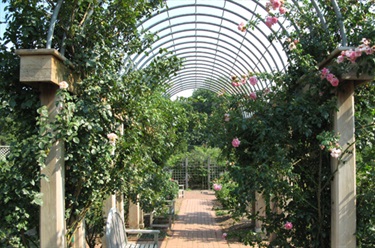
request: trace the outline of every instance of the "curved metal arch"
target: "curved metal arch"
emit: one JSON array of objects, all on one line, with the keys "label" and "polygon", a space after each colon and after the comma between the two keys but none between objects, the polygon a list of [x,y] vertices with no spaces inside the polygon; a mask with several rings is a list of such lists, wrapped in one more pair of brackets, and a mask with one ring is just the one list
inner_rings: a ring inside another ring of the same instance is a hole
[{"label": "curved metal arch", "polygon": [[[195,45],[197,46],[192,46],[184,47],[177,49],[174,50],[175,52],[188,49],[194,49],[198,48],[203,49],[217,51],[217,49],[214,49],[210,47],[200,46],[199,46]],[[220,53],[222,53],[230,58],[235,58],[230,54],[232,53],[235,54],[232,50],[221,45],[219,45],[217,46],[224,50],[221,50]],[[165,48],[168,50],[172,46],[177,46],[184,45],[186,44],[191,45],[191,42],[182,42],[180,43],[171,45]],[[144,61],[140,68],[142,68],[149,62],[153,59],[153,57],[149,57],[146,61]],[[213,44],[205,41],[200,41],[195,43],[196,44],[206,44],[211,45]],[[200,53],[204,54],[203,52],[199,51],[193,51],[195,52],[190,52],[190,54],[200,54]],[[246,63],[248,67],[245,67],[240,61],[241,66],[244,66],[244,68],[252,67],[246,61],[245,59],[244,62],[246,62]],[[250,61],[250,57],[248,57],[249,59]],[[231,52],[230,53],[226,53],[229,52]]]},{"label": "curved metal arch", "polygon": [[[209,72],[204,71],[200,70],[198,70],[194,71],[184,71],[179,74],[175,79],[181,81],[181,80],[190,79],[195,81],[197,85],[206,84],[208,84],[205,82],[209,81],[213,82],[215,81],[218,85],[220,81],[220,79],[214,80],[216,79],[207,78],[197,79],[196,74],[196,71],[201,75],[207,76],[210,75]],[[240,93],[242,92],[240,88],[233,88],[231,85],[229,88],[230,83],[228,82],[222,82],[222,84],[223,88],[228,89],[232,92],[235,93]],[[171,82],[173,81],[172,79]]]},{"label": "curved metal arch", "polygon": [[[186,31],[195,31],[193,30],[212,32],[211,30],[197,29],[188,29],[186,30],[182,30],[175,32],[174,32],[170,34],[175,34],[180,33]],[[154,48],[150,51],[152,52],[158,49],[159,49],[164,45],[170,42],[171,41],[165,41]],[[257,63],[250,57],[244,53],[249,60],[250,58],[250,60],[258,70],[258,71],[262,71],[258,68],[258,63]],[[253,53],[248,47],[245,47],[247,51],[253,55],[257,58],[259,57]],[[225,36],[230,39],[239,42],[235,39],[225,34],[219,34]],[[214,39],[213,37],[207,36],[198,35],[197,37],[204,38],[209,38],[207,37]],[[174,40],[189,38],[191,37],[189,36],[182,36],[177,39]],[[230,45],[233,46],[233,45],[224,40],[219,40],[219,41]],[[179,45],[180,44],[174,44],[166,48],[168,49],[172,47]],[[263,54],[262,53],[258,48],[254,46],[256,50],[257,50],[259,54]],[[269,68],[272,69],[272,67],[266,59],[266,62]],[[263,63],[260,63],[265,71],[266,71],[266,69]],[[141,61],[146,57],[148,56],[144,55],[139,61]],[[147,61],[148,61],[153,58],[149,56]],[[165,38],[169,36],[170,35],[166,35],[162,37]],[[234,46],[237,50],[239,48]],[[145,65],[143,64],[142,64],[141,68]]]},{"label": "curved metal arch", "polygon": [[227,68],[222,68],[224,67],[218,68],[212,68],[212,62],[205,60],[199,60],[195,61],[189,61],[184,63],[184,66],[183,71],[187,70],[188,69],[195,68],[204,69],[208,71],[206,72],[211,72],[211,76],[212,75],[212,71],[220,73],[220,77],[221,76],[228,78],[230,77],[230,73]]},{"label": "curved metal arch", "polygon": [[[220,56],[219,57],[220,59],[218,59],[216,58],[215,60],[220,62],[221,63],[225,63],[225,59],[224,61],[222,60],[221,59],[222,58],[224,57]],[[212,59],[214,58],[203,55],[198,56],[201,58],[207,58]],[[188,52],[184,52],[182,53],[175,54],[178,55],[191,54]],[[194,58],[197,56],[193,55],[190,55],[183,58],[194,57]],[[236,70],[238,69],[236,67],[235,69],[237,74],[240,74],[240,72]],[[204,53],[206,54],[210,54],[215,55],[214,53]]]},{"label": "curved metal arch", "polygon": [[[248,65],[250,64],[246,62],[247,65],[254,70],[253,68],[255,67],[259,71],[261,71],[258,66],[259,62],[262,61],[261,63],[260,63],[264,70],[265,68],[262,60],[266,61],[267,64],[272,72],[273,68],[269,63],[267,59],[265,59],[265,54],[269,54],[274,63],[274,66],[279,69],[278,64],[275,60],[273,55],[269,53],[269,47],[264,46],[263,43],[262,44],[258,38],[258,40],[263,46],[265,50],[265,52],[261,52],[255,44],[254,44],[246,37],[239,35],[240,37],[249,42],[252,46],[256,48],[258,52],[261,56],[258,63],[254,62],[251,57],[248,57],[254,66],[252,66]],[[223,27],[223,26],[215,24],[204,22],[200,22],[202,24],[219,26],[219,28],[223,28]],[[174,47],[180,45],[182,44],[180,43],[176,43],[174,38],[173,45],[167,48]],[[150,52],[154,53],[154,50],[169,42],[169,41],[161,44],[156,48]],[[173,34],[169,33],[169,34],[163,36],[163,38],[165,37],[169,37],[178,32],[173,32]],[[254,56],[258,58],[258,56],[253,53],[247,46],[245,46],[247,50],[251,52]],[[221,17],[221,19],[223,19],[236,25],[234,22],[228,19]],[[272,45],[276,52],[279,56],[280,58],[280,55],[275,47],[271,42],[270,44]],[[166,28],[159,30],[160,32],[165,30],[166,29],[171,28],[171,26],[167,27],[164,27]],[[178,18],[182,16],[187,16],[185,15],[178,15],[171,18]],[[161,23],[166,20],[162,20],[162,21],[159,22],[154,24],[155,26]],[[209,15],[214,18],[219,18],[219,16],[213,15]],[[186,36],[182,37],[179,37],[179,39],[187,38],[190,37],[190,36]],[[233,30],[226,27],[224,27],[225,28],[229,30],[229,31],[233,33]],[[179,23],[174,25],[173,26],[185,25],[183,24]],[[259,29],[259,31],[264,35],[262,36],[266,36],[263,31]],[[198,22],[192,22],[189,24],[197,24]],[[204,5],[202,6],[208,7],[212,7],[209,5]],[[232,14],[236,14],[238,16],[242,16],[230,11]],[[218,35],[227,35],[222,33],[218,33]],[[194,35],[196,36],[191,36],[196,38],[200,36],[198,35]],[[213,39],[213,37],[204,37],[206,38]],[[281,58],[281,63],[283,64],[284,62]],[[221,39],[220,41],[223,41],[227,43],[226,41]],[[250,36],[255,37],[252,33]],[[203,30],[205,31],[209,31],[213,32],[210,30]],[[144,66],[145,62],[144,62],[141,67]],[[171,17],[170,18],[166,19],[170,21]],[[149,29],[150,29],[154,26],[150,26]],[[210,43],[206,43],[210,45],[212,44]],[[192,53],[196,53],[196,51],[194,52],[190,52]],[[198,31],[196,30],[190,30],[193,31]],[[244,40],[243,42],[239,44],[243,44]],[[198,15],[202,15],[200,14],[195,14]],[[146,61],[150,60],[150,58],[147,60]],[[142,57],[142,59],[140,61],[144,59]],[[285,65],[284,63],[284,67],[285,69]],[[206,16],[208,15],[203,15]],[[216,46],[218,45],[217,43]],[[237,55],[238,57],[238,52]],[[216,53],[215,56],[217,55]]]},{"label": "curved metal arch", "polygon": [[[193,79],[184,79],[183,81],[176,85],[172,89],[172,87],[167,90],[167,93],[175,94],[172,92],[176,91],[173,89],[177,88],[180,90],[178,91],[185,90],[186,85],[192,86],[193,89],[205,87],[205,88],[214,90],[215,91],[220,91],[224,90],[224,91],[228,92],[228,89],[221,87],[217,84],[209,84],[211,85],[205,84],[201,84],[197,85],[195,80]],[[231,94],[235,94],[236,92],[229,90],[230,95]]]},{"label": "curved metal arch", "polygon": [[[150,57],[142,64],[141,68],[143,68],[147,62],[151,60],[154,57]],[[183,47],[185,48],[177,49],[174,51],[178,51],[186,49],[192,49],[197,47]],[[241,70],[240,74],[239,72],[238,75],[248,74],[247,73]],[[221,51],[221,53],[225,54],[226,56],[231,57],[230,54],[224,53],[226,52]],[[205,49],[210,50],[217,51],[209,47],[204,47]],[[170,46],[166,48],[168,49],[172,46],[174,45],[170,45]],[[242,67],[247,68],[242,64],[241,62]],[[193,52],[187,52],[186,53],[190,54]],[[178,45],[184,44],[186,43],[181,43]],[[179,55],[177,52],[175,55]],[[216,54],[215,54],[217,56],[221,56]],[[248,64],[250,68],[252,67]],[[185,42],[188,43],[190,44],[190,42]],[[207,54],[207,52],[204,53]],[[260,84],[263,85],[263,84],[264,83]],[[163,56],[165,56],[164,54]],[[264,69],[264,66],[263,67]]]},{"label": "curved metal arch", "polygon": [[[166,29],[182,25],[191,24],[206,24],[216,26],[220,26],[220,25],[210,23],[193,21],[191,22],[174,24],[159,30],[159,31],[163,31]],[[286,65],[284,64],[281,56],[274,44],[270,42],[270,46],[272,46],[279,58],[283,65],[283,69],[284,69]],[[193,14],[180,14],[182,15],[178,15],[168,18],[168,20],[178,18],[191,16]],[[262,45],[266,52],[267,51],[269,50],[260,40],[257,36],[251,35],[251,37],[253,37]],[[194,14],[194,16],[206,16],[220,19],[219,17],[215,15],[205,14]],[[156,26],[161,23],[165,22],[167,20],[162,20],[148,27],[148,29],[150,29]],[[255,28],[267,39],[267,35],[263,32],[264,31],[257,26]],[[241,35],[239,36],[247,41],[255,47],[256,47],[245,35]],[[221,19],[234,24],[234,26],[237,26],[237,23],[236,23],[231,20],[222,17]],[[211,7],[220,9],[223,9],[218,7],[209,5],[196,5],[199,7]],[[238,32],[234,32],[233,29],[230,29],[226,27],[221,26],[226,29],[236,34],[237,35],[239,35]],[[232,11],[226,10],[230,13],[237,15],[239,17],[244,18],[243,16],[239,15]],[[276,62],[273,56],[272,55],[270,56],[276,66],[278,67]],[[180,6],[184,6],[186,5],[183,5],[175,7],[172,9],[177,9],[182,7]],[[265,23],[265,21],[261,19],[261,22]],[[282,70],[278,68],[278,71]],[[282,43],[279,39],[280,44]],[[270,31],[274,32],[272,29]],[[251,13],[254,14],[256,13]],[[262,54],[264,53],[259,53]]]},{"label": "curved metal arch", "polygon": [[[260,85],[264,88],[268,86],[269,85],[261,80],[259,80],[258,84],[260,84],[256,87],[258,87],[260,91],[260,89],[259,85]],[[186,53],[189,54],[190,54],[190,52],[187,52],[183,53],[178,53],[175,55],[179,56],[177,55],[182,55]],[[241,72],[243,73],[237,71],[238,76],[239,75],[243,75],[245,73]],[[221,58],[226,59],[222,57],[221,56],[216,54],[216,56]],[[210,54],[215,55],[215,53],[207,53],[207,52],[204,54]],[[190,55],[193,57],[195,57],[195,55]],[[231,76],[233,75],[229,75],[228,80],[230,76]],[[180,74],[182,71],[181,69]]]},{"label": "curved metal arch", "polygon": [[[212,61],[217,62],[219,63],[215,64],[219,66],[217,67],[224,68],[226,71],[228,68],[224,66],[228,66],[228,64],[224,61],[223,60],[212,57],[207,56],[203,55],[200,55],[198,60],[197,61],[211,62],[211,63],[213,62],[208,59],[214,60]],[[185,60],[184,66],[188,62],[193,62],[193,60],[187,60],[190,58],[196,58],[196,56],[194,55],[190,55],[183,57]],[[184,53],[179,53],[182,54],[189,54],[186,52]],[[211,52],[210,54],[212,54]]]},{"label": "curved metal arch", "polygon": [[[184,87],[183,88],[179,88],[180,85],[175,86],[177,87],[167,89],[166,94],[173,96],[184,90],[197,89],[196,85],[194,80],[187,80],[183,82]],[[222,91],[228,92],[229,94],[234,94],[230,92],[230,93],[224,88],[221,88],[217,85],[213,85],[208,87],[207,85],[200,85],[199,88],[202,89],[206,89],[212,91],[216,93]]]},{"label": "curved metal arch", "polygon": [[[261,88],[265,88],[269,85],[266,83],[262,81],[264,80],[259,80],[257,85],[259,84],[263,87]],[[239,72],[237,72],[237,75],[241,75],[241,73]],[[215,55],[214,53],[210,53],[210,54]],[[199,56],[201,57],[205,57],[207,56]],[[177,56],[181,54],[176,54]],[[221,56],[217,56],[220,58],[221,58]],[[217,58],[215,59],[219,61]],[[209,58],[210,58],[212,57],[207,57]],[[181,53],[184,54],[186,53]],[[195,57],[194,55],[193,57]],[[230,76],[232,76],[231,74]]]},{"label": "curved metal arch", "polygon": [[[177,9],[189,7],[195,7],[195,13],[188,14],[185,16],[195,16],[202,15],[201,13],[197,13],[197,7],[202,7],[213,8],[218,9],[224,12],[225,11],[233,14],[246,20],[248,20],[248,18],[236,13],[229,9],[225,8],[227,2],[235,5],[246,10],[253,15],[251,18],[256,18],[256,15],[258,6],[266,12],[265,7],[260,1],[253,0],[252,2],[255,4],[254,10],[251,10],[241,3],[237,3],[236,1],[228,0],[224,0],[224,7],[215,6],[206,4],[197,4],[197,0],[196,0],[194,4],[188,4],[178,5],[171,8],[168,8],[158,12],[151,15],[151,19],[152,18],[158,15],[166,12],[168,14],[168,18],[161,20],[158,25],[164,22],[170,21],[176,16],[170,17],[169,12]],[[271,42],[270,45],[266,47],[263,53],[258,50],[258,51],[261,56],[256,58],[261,62],[255,63],[251,61],[256,67],[253,66],[249,68],[255,68],[260,69],[261,66],[265,70],[265,63],[268,63],[269,68],[273,71],[272,66],[270,66],[269,61],[273,60],[275,67],[278,71],[285,70],[287,65],[283,62],[287,62],[287,60],[284,61],[280,56],[278,49]],[[345,28],[342,24],[342,21],[340,21],[341,13],[336,0],[330,0],[331,3],[335,11],[338,21],[337,21],[340,31],[342,38],[342,44],[346,44],[346,39]],[[318,4],[313,0],[312,0],[312,4],[320,21],[320,22],[326,31],[326,23],[324,17],[320,9]],[[279,22],[280,29],[283,29],[287,33],[288,33],[284,25],[287,20],[286,17],[282,23]],[[293,26],[297,32],[299,32],[298,28],[294,22],[289,21],[290,26]],[[214,18],[225,19],[223,16],[215,15],[204,15],[206,16],[210,16]],[[173,34],[164,35],[163,37],[172,37],[177,32],[173,32]],[[215,64],[217,60],[215,53],[214,58],[206,57],[209,59],[213,59]],[[139,25],[144,25],[148,20],[144,19]],[[275,60],[275,55],[277,52],[279,59],[277,63]],[[257,46],[251,42],[252,48],[257,48]],[[224,35],[224,33],[220,33],[220,29],[217,33],[219,35],[218,40],[220,35]],[[275,51],[275,53],[271,53],[270,48],[272,47]],[[179,44],[175,44],[176,39],[173,39],[172,43],[176,45],[181,45]],[[298,7],[298,3],[294,0],[292,2]],[[220,25],[216,25],[223,29],[227,27]],[[268,37],[260,30],[259,30],[264,37]],[[188,37],[198,37],[197,35],[187,36]],[[243,60],[243,55],[237,55]],[[197,24],[197,22],[190,22],[190,24]],[[146,58],[142,57],[139,61],[142,61]],[[228,63],[225,64],[225,66],[232,61],[226,60]],[[179,23],[174,25],[175,26],[181,25],[183,24]],[[264,23],[264,19],[259,19],[260,21]],[[212,71],[211,79],[213,77],[214,71]],[[170,25],[163,30],[170,28],[171,29]],[[270,29],[272,33],[276,32],[272,29]],[[207,43],[215,46],[216,44],[212,43]],[[280,64],[283,68],[280,70],[279,66]],[[211,25],[215,25],[212,23],[205,23]],[[194,59],[190,61],[194,64]],[[250,33],[250,36],[253,37],[254,35]],[[212,69],[216,68],[213,64]],[[195,60],[196,64],[199,60]],[[189,53],[194,55],[194,52]],[[285,47],[282,45],[284,51]],[[151,51],[154,53],[155,49]],[[214,38],[212,37],[205,37],[208,38]],[[262,44],[258,39],[257,41]],[[258,29],[258,26],[254,27]],[[148,29],[152,29],[149,26]],[[177,52],[182,52],[180,51],[174,51]],[[263,70],[258,70],[261,72]],[[284,54],[287,56],[285,52]],[[246,60],[246,64],[248,64]]]},{"label": "curved metal arch", "polygon": [[[180,75],[172,80],[173,81],[175,81],[177,86],[181,81],[191,80],[196,82],[196,85],[208,84],[212,84],[212,82],[216,82],[216,86],[217,85],[221,86],[221,88],[224,88],[231,92],[236,93],[240,93],[240,90],[232,87],[228,87],[229,83],[229,82],[219,78],[217,79],[197,78],[196,79],[195,72],[193,76],[192,76],[190,72],[184,72],[180,74],[178,74]],[[209,73],[202,71],[200,71],[200,75],[206,75]]]},{"label": "curved metal arch", "polygon": [[[187,70],[194,69],[194,65],[195,66],[200,66],[201,64],[199,63],[197,64],[191,64],[193,67],[188,67],[184,68],[184,70],[178,75],[174,76],[170,78],[172,80],[174,78],[178,78],[179,75],[181,75],[187,71]],[[256,86],[249,85],[250,89],[259,90],[261,90],[261,87],[259,87],[259,83],[258,82]],[[216,72],[224,78],[228,78],[230,77],[225,77],[222,72],[215,70],[215,72]],[[227,82],[227,87],[233,87],[231,86],[231,82],[229,79]],[[210,78],[207,78],[207,80],[217,80],[217,78],[212,78],[212,72]],[[205,69],[209,70],[206,72],[210,72],[210,68],[199,68],[201,69]],[[263,86],[262,84],[262,88],[266,88]],[[203,70],[198,70],[201,71]],[[195,74],[196,76],[196,73]],[[247,83],[247,80],[246,81]]]},{"label": "curved metal arch", "polygon": [[[193,90],[197,88],[193,85],[186,84],[187,85],[183,88],[185,89],[179,89],[181,90],[176,89],[176,88],[171,91],[167,91],[166,94],[167,95],[170,97],[172,97],[183,91],[188,90]],[[216,90],[211,88],[204,87],[206,86],[201,86],[200,89],[203,89],[208,90],[212,92],[216,93],[220,92],[220,89]]]},{"label": "curved metal arch", "polygon": [[[183,68],[178,74],[180,75],[181,74],[185,71],[184,70]],[[227,76],[229,82],[230,82],[229,79],[233,74],[232,75],[230,74],[229,73],[228,78]],[[213,79],[212,78],[212,71],[211,74],[210,73],[209,78]],[[258,83],[263,86],[263,83],[261,82]],[[232,87],[229,83],[227,87]],[[175,77],[170,77],[172,78],[179,77],[177,76],[173,76]],[[190,62],[194,63],[194,61],[190,61]],[[208,52],[204,53],[207,54],[207,53]],[[240,75],[242,74],[240,73],[239,73]],[[256,86],[259,87],[259,86],[260,85]],[[210,53],[213,54],[215,53]]]},{"label": "curved metal arch", "polygon": [[[215,50],[209,47],[197,46],[187,46],[189,47],[184,47],[180,49],[176,49],[175,51],[186,50],[186,49],[203,48],[209,50],[211,50],[215,51]],[[223,54],[229,57],[231,57],[232,56],[224,51],[219,51]],[[185,42],[178,44],[181,45],[190,44],[190,42]],[[243,65],[242,62],[239,62],[240,65],[244,68],[246,68],[247,67]],[[143,63],[145,64],[142,64],[143,67],[151,58],[147,61]],[[242,74],[246,74],[246,72],[244,72],[241,68],[240,71],[242,71]],[[229,50],[224,47],[223,48],[226,50]],[[169,48],[168,46],[167,49]],[[223,46],[219,46],[221,47]],[[142,66],[141,68],[143,68]]]}]

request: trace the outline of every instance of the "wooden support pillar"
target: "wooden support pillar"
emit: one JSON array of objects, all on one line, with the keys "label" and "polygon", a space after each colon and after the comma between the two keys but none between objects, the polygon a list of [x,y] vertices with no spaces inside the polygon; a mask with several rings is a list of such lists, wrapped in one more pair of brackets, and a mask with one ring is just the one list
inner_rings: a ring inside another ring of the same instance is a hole
[{"label": "wooden support pillar", "polygon": [[189,181],[188,166],[188,158],[185,158],[185,189],[188,189],[189,187]]},{"label": "wooden support pillar", "polygon": [[[58,248],[67,246],[66,238],[65,209],[65,192],[64,143],[59,140],[53,143],[45,162],[47,166],[40,171],[48,178],[42,179],[40,183],[43,203],[40,209],[40,248]],[[56,94],[60,81],[67,81],[69,84],[69,90],[73,89],[74,76],[65,65],[68,61],[54,49],[21,49],[16,51],[16,54],[20,56],[20,82],[27,84],[39,90],[41,103],[48,107],[48,117],[50,121],[53,121],[57,113],[56,104]]]},{"label": "wooden support pillar", "polygon": [[[255,194],[255,214],[256,214],[261,217],[265,217],[266,215],[266,203],[262,194],[257,192]],[[262,233],[262,224],[263,222],[259,220],[256,220],[255,223],[255,232],[260,233]]]},{"label": "wooden support pillar", "polygon": [[[55,248],[66,247],[66,243],[65,236],[66,232],[65,221],[65,184],[64,177],[65,179],[64,171],[65,173],[64,164],[64,145],[62,141],[56,141],[51,148],[46,160],[46,167],[42,169],[41,173],[45,175],[48,179],[42,179],[40,183],[43,203],[40,210],[40,248]],[[44,84],[40,86],[41,95],[40,93],[41,104],[48,106],[49,117],[52,121],[55,117],[56,113],[56,104],[55,99],[57,87],[54,85],[48,84]]]},{"label": "wooden support pillar", "polygon": [[[110,195],[104,202],[103,210],[104,214],[105,220],[107,220],[107,217],[111,209],[112,208],[116,208],[116,195]],[[105,234],[102,238],[102,248],[106,248],[108,247],[107,245],[106,236]]]},{"label": "wooden support pillar", "polygon": [[343,247],[347,248],[356,247],[356,238],[355,234],[356,230],[356,154],[354,142],[355,139],[354,132],[355,127],[354,122],[354,82],[346,82],[344,87],[338,91],[338,100],[337,104],[338,110],[334,116],[334,131],[340,135],[339,145],[342,146],[344,152],[348,148],[348,144],[353,145],[348,149],[349,153],[344,154],[340,161],[332,157],[331,162],[332,170],[335,174],[332,182],[331,201],[332,199],[331,218],[331,248],[339,248]]},{"label": "wooden support pillar", "polygon": [[144,213],[143,209],[140,208],[140,214],[139,223],[139,227],[140,229],[144,229],[145,228],[144,219]]},{"label": "wooden support pillar", "polygon": [[71,248],[86,248],[86,243],[85,234],[86,236],[85,229],[85,222],[83,219],[79,224],[76,230],[73,235],[72,243],[71,244]]},{"label": "wooden support pillar", "polygon": [[129,205],[129,218],[128,216],[129,228],[132,229],[139,229],[140,227],[140,209],[139,202],[135,203],[134,202],[130,200]]},{"label": "wooden support pillar", "polygon": [[122,193],[121,192],[117,194],[116,195],[116,208],[123,220],[125,220],[124,211],[124,198]]}]

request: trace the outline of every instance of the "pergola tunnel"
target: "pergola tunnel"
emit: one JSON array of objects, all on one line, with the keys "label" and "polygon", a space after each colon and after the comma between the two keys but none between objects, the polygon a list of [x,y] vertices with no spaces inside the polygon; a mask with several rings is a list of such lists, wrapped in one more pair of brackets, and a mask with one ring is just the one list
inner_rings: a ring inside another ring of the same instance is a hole
[{"label": "pergola tunnel", "polygon": [[[0,137],[0,164],[4,210],[1,216],[8,227],[0,228],[0,244],[6,247],[93,247],[99,243],[104,247],[120,247],[111,243],[127,241],[109,232],[124,221],[131,229],[145,229],[144,217],[149,214],[152,229],[152,219],[161,210],[169,213],[167,228],[172,229],[171,219],[175,214],[174,203],[187,190],[213,190],[218,201],[234,219],[241,217],[253,222],[244,236],[232,235],[247,245],[277,247],[371,247],[375,242],[370,236],[374,229],[373,218],[363,213],[375,211],[375,202],[367,210],[362,207],[372,189],[374,131],[375,12],[374,1],[324,0],[301,1],[287,0],[163,0],[148,1],[122,0],[100,1],[83,0],[73,3],[62,1],[22,1],[8,0],[2,5],[6,13],[1,22],[1,55],[0,98],[2,105],[0,123],[3,131]],[[104,219],[115,221],[106,230]]]}]

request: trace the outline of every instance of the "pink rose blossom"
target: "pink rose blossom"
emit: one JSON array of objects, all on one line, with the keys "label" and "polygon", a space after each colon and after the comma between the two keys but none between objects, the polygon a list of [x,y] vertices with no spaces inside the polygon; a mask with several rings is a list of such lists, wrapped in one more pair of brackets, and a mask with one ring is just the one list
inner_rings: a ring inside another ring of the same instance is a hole
[{"label": "pink rose blossom", "polygon": [[297,48],[295,43],[290,43],[288,47],[290,51],[291,51]]},{"label": "pink rose blossom", "polygon": [[325,68],[324,67],[321,71],[322,76],[324,76],[324,78],[330,73],[329,69]]},{"label": "pink rose blossom", "polygon": [[345,58],[343,55],[339,55],[337,58],[337,63],[340,63],[344,62]]},{"label": "pink rose blossom", "polygon": [[232,141],[232,146],[235,147],[239,147],[240,143],[241,143],[238,138],[234,138]]},{"label": "pink rose blossom", "polygon": [[357,56],[357,58],[361,56],[362,54],[362,53],[361,49],[357,48],[354,50],[355,56],[356,58]]},{"label": "pink rose blossom", "polygon": [[277,17],[272,17],[272,23],[275,24],[277,23],[278,19]]},{"label": "pink rose blossom", "polygon": [[366,47],[365,52],[367,55],[370,55],[374,53],[374,50],[370,47]]},{"label": "pink rose blossom", "polygon": [[227,235],[227,233],[223,233],[222,236],[223,239],[226,239]]},{"label": "pink rose blossom", "polygon": [[64,90],[68,88],[69,86],[69,84],[65,81],[61,81],[63,82],[59,82],[59,86],[61,90],[62,88]]},{"label": "pink rose blossom", "polygon": [[347,59],[353,63],[355,63],[355,61],[357,57],[355,51],[349,50],[345,52],[345,57],[346,55]]},{"label": "pink rose blossom", "polygon": [[251,92],[249,96],[250,96],[251,99],[256,100],[257,96],[255,92]]},{"label": "pink rose blossom", "polygon": [[213,184],[213,189],[216,191],[220,191],[222,189],[222,185],[218,184]]},{"label": "pink rose blossom", "polygon": [[329,69],[325,68],[324,67],[321,71],[321,79],[325,79],[330,72]]},{"label": "pink rose blossom", "polygon": [[272,18],[273,17],[270,16],[266,17],[265,25],[266,23],[267,27],[271,28],[274,23],[273,24]]},{"label": "pink rose blossom", "polygon": [[240,85],[236,82],[234,80],[232,83],[232,86],[237,87]]},{"label": "pink rose blossom", "polygon": [[246,82],[246,78],[242,78],[241,80],[241,84],[243,84],[243,86]]},{"label": "pink rose blossom", "polygon": [[332,86],[337,87],[339,83],[339,80],[335,77],[333,78],[328,82],[330,82]]},{"label": "pink rose blossom", "polygon": [[331,157],[336,158],[338,158],[340,156],[341,152],[341,150],[336,148],[333,148],[331,151]]},{"label": "pink rose blossom", "polygon": [[114,133],[109,133],[108,135],[107,133],[107,138],[108,138],[110,143],[113,144],[117,143],[116,142],[116,139],[118,139],[118,136]]},{"label": "pink rose blossom", "polygon": [[238,26],[238,30],[242,31],[240,32],[245,32],[246,30],[246,26],[244,22],[241,22]]},{"label": "pink rose blossom", "polygon": [[272,0],[270,1],[273,9],[275,10],[281,7],[281,3],[280,0]]},{"label": "pink rose blossom", "polygon": [[255,86],[256,85],[258,80],[257,81],[257,77],[253,76],[249,78],[249,81],[251,85]]},{"label": "pink rose blossom", "polygon": [[284,228],[287,230],[291,230],[293,228],[293,224],[291,222],[287,222],[284,224]]},{"label": "pink rose blossom", "polygon": [[365,39],[367,38],[362,38],[361,42],[365,45],[369,45],[370,44],[369,40]]},{"label": "pink rose blossom", "polygon": [[330,81],[335,77],[334,74],[330,73],[329,72],[326,76],[326,78],[329,82]]},{"label": "pink rose blossom", "polygon": [[282,5],[279,9],[280,14],[285,14],[287,11],[288,10],[284,7]]}]

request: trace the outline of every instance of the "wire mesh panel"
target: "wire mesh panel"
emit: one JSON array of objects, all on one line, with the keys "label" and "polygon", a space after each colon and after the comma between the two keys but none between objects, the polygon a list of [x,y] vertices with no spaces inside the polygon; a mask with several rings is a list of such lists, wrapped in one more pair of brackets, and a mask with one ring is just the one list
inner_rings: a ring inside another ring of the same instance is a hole
[{"label": "wire mesh panel", "polygon": [[5,160],[7,155],[8,155],[9,151],[10,151],[10,147],[8,146],[0,146],[0,160]]},{"label": "wire mesh panel", "polygon": [[211,185],[212,181],[216,179],[223,173],[225,169],[223,166],[219,166],[214,163],[210,163],[209,161],[201,162],[190,162],[186,159],[174,167],[172,173],[173,180],[177,180],[180,185],[184,185],[186,189],[197,189],[195,190],[211,189]]}]

